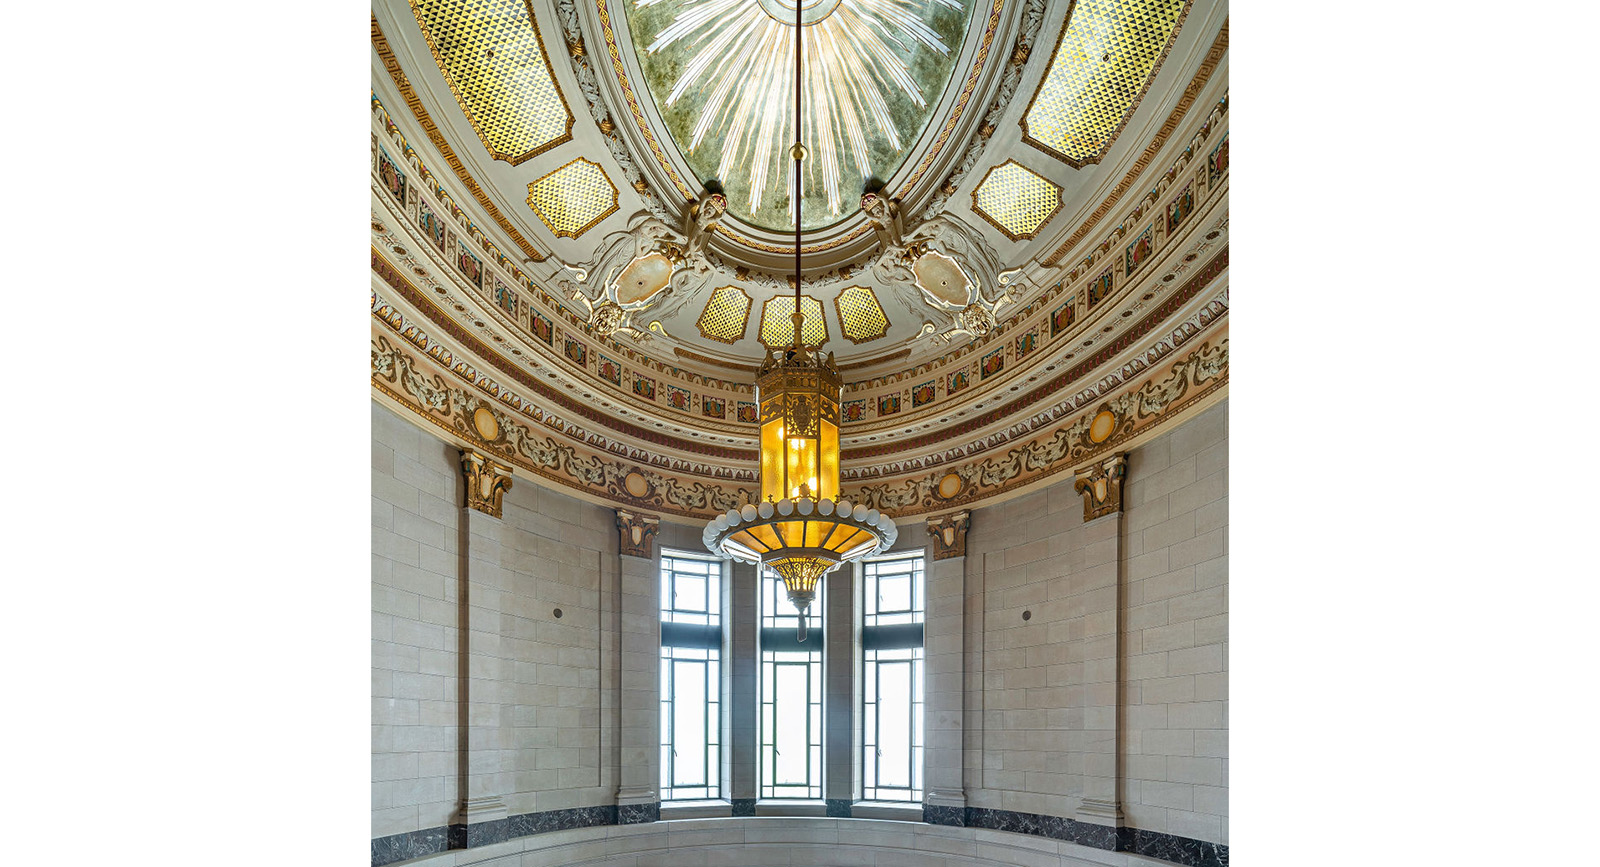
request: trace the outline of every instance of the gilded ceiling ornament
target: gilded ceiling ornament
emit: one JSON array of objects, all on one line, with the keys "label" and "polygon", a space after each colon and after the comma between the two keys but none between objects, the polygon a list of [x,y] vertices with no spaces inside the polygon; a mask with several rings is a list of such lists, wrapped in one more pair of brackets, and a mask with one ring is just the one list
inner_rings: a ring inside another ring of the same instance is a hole
[{"label": "gilded ceiling ornament", "polygon": [[571,140],[574,118],[554,77],[536,18],[523,0],[410,0],[412,11],[439,69],[470,124],[492,157],[516,165]]},{"label": "gilded ceiling ornament", "polygon": [[551,232],[558,237],[577,238],[618,210],[618,190],[600,165],[579,156],[528,185],[527,203]]},{"label": "gilded ceiling ornament", "polygon": [[609,234],[601,242],[594,257],[578,266],[564,265],[554,279],[569,298],[584,307],[586,324],[596,337],[607,338],[619,333],[639,341],[650,334],[633,323],[645,310],[653,310],[655,318],[648,326],[650,331],[666,334],[659,321],[668,317],[709,281],[716,268],[705,248],[726,208],[726,199],[719,191],[708,188],[687,210],[679,229],[642,211],[630,218],[628,229]]},{"label": "gilded ceiling ornament", "polygon": [[468,507],[496,518],[502,518],[502,495],[512,487],[511,468],[493,461],[483,454],[472,449],[462,449],[461,456]]},{"label": "gilded ceiling ornament", "polygon": [[660,517],[621,509],[615,509],[616,523],[619,533],[619,554],[649,559],[653,557],[653,541],[660,529]]},{"label": "gilded ceiling ornament", "polygon": [[989,170],[972,192],[972,210],[996,227],[1011,241],[1030,239],[1036,236],[1040,227],[1052,217],[1060,206],[1062,191],[1060,187],[1014,160],[1009,160]]},{"label": "gilded ceiling ornament", "polygon": [[1122,500],[1123,480],[1126,474],[1127,454],[1117,454],[1075,472],[1074,488],[1084,499],[1084,522],[1121,511],[1123,506]]},{"label": "gilded ceiling ornament", "polygon": [[[1020,284],[1021,269],[1001,270],[998,257],[976,230],[952,216],[943,215],[926,220],[907,232],[898,201],[879,190],[866,192],[859,203],[879,242],[880,250],[871,267],[874,276],[882,286],[898,293],[916,309],[931,308],[944,322],[938,325],[925,315],[918,337],[933,334],[935,341],[943,344],[964,336],[969,340],[984,337],[997,326],[996,314],[1000,308],[1012,302],[1011,288]],[[921,294],[906,298],[919,289]]]},{"label": "gilded ceiling ornament", "polygon": [[933,557],[935,561],[966,556],[967,537],[971,522],[969,511],[962,511],[956,513],[929,518],[926,523],[927,531],[934,541]]},{"label": "gilded ceiling ornament", "polygon": [[[1184,410],[1227,386],[1228,338],[1224,335],[1216,346],[1207,340],[1171,366],[1169,375],[1153,377],[1107,401],[1069,425],[1055,428],[998,454],[892,482],[864,484],[852,495],[852,499],[903,517],[983,501],[998,494],[1037,482],[1086,460],[1099,459],[1156,426],[1180,416]],[[1105,440],[1097,443],[1090,434],[1095,418],[1108,409],[1117,420],[1114,432]],[[952,496],[945,495],[948,490],[958,491]]]}]

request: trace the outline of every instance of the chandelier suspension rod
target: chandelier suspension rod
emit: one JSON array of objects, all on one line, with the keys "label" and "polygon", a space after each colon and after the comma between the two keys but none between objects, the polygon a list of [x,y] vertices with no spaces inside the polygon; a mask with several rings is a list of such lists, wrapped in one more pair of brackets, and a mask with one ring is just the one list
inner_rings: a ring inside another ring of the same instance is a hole
[{"label": "chandelier suspension rod", "polygon": [[802,168],[803,145],[802,140],[802,92],[801,87],[803,63],[803,0],[795,0],[796,21],[795,114],[795,142],[792,154],[794,161],[794,184],[793,188],[795,224],[795,310],[792,317],[793,329],[793,346],[798,350],[801,345],[801,330],[803,318],[801,304],[801,270]]}]

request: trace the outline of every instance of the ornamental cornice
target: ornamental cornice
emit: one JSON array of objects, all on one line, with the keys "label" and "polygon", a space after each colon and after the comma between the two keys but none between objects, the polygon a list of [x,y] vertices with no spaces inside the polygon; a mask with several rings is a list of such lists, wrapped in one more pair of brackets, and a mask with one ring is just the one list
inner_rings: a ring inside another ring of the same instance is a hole
[{"label": "ornamental cornice", "polygon": [[1119,391],[1117,395],[1060,427],[1000,454],[894,481],[842,489],[846,497],[899,518],[1009,499],[1050,481],[1055,475],[1118,451],[1125,451],[1153,437],[1161,429],[1210,405],[1226,393],[1228,366],[1228,341],[1225,333],[1213,336],[1181,357],[1164,372],[1159,371]]},{"label": "ornamental cornice", "polygon": [[[754,493],[753,460],[736,481],[709,475],[729,470],[702,464],[672,464],[664,471],[653,466],[648,451],[620,457],[563,435],[544,433],[508,410],[508,396],[481,377],[466,386],[475,371],[455,365],[444,369],[443,349],[413,352],[419,338],[374,333],[371,372],[373,390],[389,403],[442,432],[446,438],[600,502],[657,511],[689,518],[707,518],[750,501]],[[1126,451],[1226,394],[1228,341],[1224,328],[1167,367],[1124,387],[1092,410],[1001,454],[968,461],[912,477],[844,489],[847,496],[898,518],[984,504],[1018,495],[1065,471],[1118,450]]]},{"label": "ornamental cornice", "polygon": [[[477,326],[485,342],[510,350],[509,367],[542,367],[559,375],[577,397],[584,389],[600,393],[593,400],[669,435],[674,429],[684,438],[753,449],[755,429],[745,418],[753,411],[753,390],[749,382],[732,382],[656,361],[628,346],[591,338],[579,320],[489,244],[434,181],[374,96],[374,190],[383,208],[374,210],[374,239],[381,249],[417,248],[422,257],[400,257],[429,288],[445,288],[462,327]],[[1077,284],[1066,279],[1043,291],[987,338],[913,369],[846,385],[845,401],[861,403],[843,441],[848,458],[875,455],[883,443],[906,444],[945,430],[950,421],[969,414],[985,419],[974,426],[962,417],[963,431],[996,423],[1019,406],[1013,400],[999,416],[975,404],[999,404],[1004,392],[1029,387],[1057,367],[1109,344],[1127,344],[1118,325],[1163,299],[1166,285],[1193,268],[1191,262],[1227,240],[1226,167],[1217,178],[1209,178],[1203,152],[1192,144],[1124,222],[1145,213],[1175,187],[1194,196],[1193,213],[1171,232],[1159,214],[1149,225],[1160,270],[1144,267],[1132,275],[1114,274],[1111,296],[1090,303],[1089,287],[1101,269],[1089,266],[1125,252],[1111,243],[1067,274],[1083,274]],[[451,270],[441,249],[429,250],[415,224],[422,209],[450,215],[463,233],[445,232],[450,240],[486,253],[479,286]],[[413,186],[404,203],[383,196],[377,173],[379,134],[411,172],[427,183]],[[1225,96],[1194,138],[1198,145],[1225,132]],[[1003,368],[992,382],[983,376],[986,361],[997,354]],[[1070,320],[1066,329],[1055,331],[1052,320],[1060,315]],[[561,352],[570,340],[581,366]],[[963,372],[972,390],[951,388]],[[517,313],[510,316],[494,303],[509,304]],[[899,412],[880,416],[879,408],[897,408]],[[688,442],[687,450],[699,452],[699,443]],[[541,325],[548,339],[536,339]]]},{"label": "ornamental cornice", "polygon": [[[1213,299],[1193,314],[1175,325],[1170,332],[1123,365],[1076,392],[1063,396],[1040,389],[1051,400],[1040,411],[1001,430],[942,450],[896,461],[875,461],[872,453],[851,457],[857,462],[841,473],[843,481],[866,481],[935,467],[981,455],[1027,437],[1054,424],[1062,418],[1115,394],[1124,383],[1151,369],[1167,357],[1203,334],[1214,323],[1222,321],[1227,313],[1227,290],[1225,286]],[[884,452],[919,452],[918,448],[905,448],[895,443],[884,447]],[[939,440],[922,442],[921,449],[937,448]]]},{"label": "ornamental cornice", "polygon": [[[503,283],[547,319],[583,334],[585,343],[649,369],[657,374],[681,380],[686,384],[748,394],[753,390],[748,383],[726,380],[654,359],[632,347],[609,341],[589,339],[582,321],[509,258],[498,250],[440,184],[405,137],[377,95],[373,92],[371,99],[373,130],[373,186],[381,190],[379,149],[392,143],[396,156],[425,183],[428,192],[408,196],[404,203],[382,198],[388,209],[401,208],[400,218],[385,222],[374,213],[374,224],[384,222],[383,229],[374,226],[375,237],[382,232],[404,232],[387,239],[399,243],[402,236],[420,248],[426,245],[417,226],[419,206],[427,206],[432,214],[447,213],[473,242],[472,251],[476,254],[480,248],[487,256],[482,285],[475,287],[481,295],[488,295],[494,288],[491,278],[504,278]],[[453,272],[446,272],[445,279],[457,284],[470,286],[472,282]],[[532,327],[526,323],[520,323],[526,337]]]},{"label": "ornamental cornice", "polygon": [[[1053,306],[1056,299],[1074,299],[1080,313],[1086,308],[1085,288],[1108,264],[1106,260],[1124,252],[1116,245],[1130,228],[1143,228],[1145,215],[1176,183],[1192,180],[1196,214],[1209,214],[1220,201],[1226,213],[1226,173],[1213,181],[1202,167],[1197,170],[1196,155],[1204,155],[1204,145],[1214,136],[1226,136],[1227,97],[1225,93],[1212,109],[1183,152],[1178,153],[1168,168],[1095,248],[1070,268],[1056,269],[1056,279],[1037,281],[1046,287],[1031,300],[1008,315],[992,334],[910,368],[844,384],[846,392],[869,391],[886,384],[935,375],[941,370],[970,363],[977,356],[1004,342],[1007,331],[1014,331],[1042,309]],[[1171,241],[1186,241],[1194,226],[1186,219],[1182,231],[1169,233],[1163,224],[1155,239],[1159,256]],[[1129,186],[1149,160],[1143,160],[1122,182]],[[1125,286],[1144,281],[1144,274],[1138,280],[1118,280],[1113,294],[1119,294]],[[1149,147],[1157,151],[1167,141],[1167,135],[1160,135]],[[1107,210],[1121,195],[1120,189],[1104,206]],[[1054,258],[1045,264],[1055,265]]]},{"label": "ornamental cornice", "polygon": [[442,371],[430,354],[412,352],[403,341],[375,332],[372,342],[371,379],[373,389],[389,405],[407,411],[410,417],[436,429],[444,438],[574,491],[597,502],[641,508],[693,518],[708,517],[751,501],[756,488],[740,486],[731,481],[696,476],[684,468],[664,473],[641,462],[601,452],[584,443],[544,432],[496,406],[488,393],[451,384],[461,371]]},{"label": "ornamental cornice", "polygon": [[[956,426],[943,428],[930,435],[862,449],[845,450],[845,481],[876,480],[974,457],[1028,435],[1096,399],[1177,349],[1227,312],[1227,291],[1225,283],[1208,302],[1177,323],[1168,322],[1173,313],[1191,300],[1227,267],[1225,247],[1136,325],[1075,366],[1013,402]],[[754,465],[756,450],[733,450],[671,437],[621,422],[589,402],[570,399],[511,363],[433,305],[432,300],[403,277],[378,251],[374,250],[374,272],[403,298],[430,316],[451,338],[466,342],[468,349],[536,392],[542,407],[556,404],[552,413],[502,386],[427,336],[425,331],[374,295],[374,316],[395,323],[397,333],[414,339],[422,350],[443,353],[434,357],[455,366],[462,375],[519,408],[528,407],[534,420],[549,420],[554,428],[592,445],[648,461],[663,448],[712,461]],[[1075,394],[1062,398],[1059,391],[1093,372],[1159,325],[1168,330],[1146,349]],[[932,454],[927,452],[956,434],[1002,421],[1043,400],[1045,408],[1002,429]],[[605,431],[589,430],[573,422],[574,415],[600,425]],[[873,459],[910,451],[914,456],[893,462]],[[449,302],[451,298],[440,285],[437,290]],[[1179,263],[1178,270],[1189,269],[1188,263]]]},{"label": "ornamental cornice", "polygon": [[[925,426],[930,432],[903,431],[880,442],[863,442],[859,434],[846,438],[841,458],[852,461],[901,452],[922,452],[942,442],[1004,422],[1043,402],[1047,407],[1060,399],[1059,393],[1128,351],[1149,335],[1166,329],[1167,333],[1143,353],[1129,360],[1121,371],[1109,373],[1105,384],[1114,385],[1152,363],[1227,312],[1228,298],[1226,285],[1219,287],[1207,303],[1180,322],[1167,321],[1212,289],[1212,283],[1225,273],[1228,266],[1228,252],[1226,246],[1178,289],[1171,293],[1132,326],[1104,340],[1085,340],[1077,349],[1094,349],[1069,367],[1066,363],[1078,356],[1076,351],[1068,352],[1055,363],[1046,365],[1020,384],[1014,383],[1010,392],[1020,391],[1020,385],[1033,385],[1024,395],[1002,403],[997,398],[989,411],[936,427]],[[1129,306],[1120,319],[1157,299],[1153,291]],[[1044,375],[1065,367],[1062,372],[1045,380]],[[1099,335],[1113,335],[1108,329]]]},{"label": "ornamental cornice", "polygon": [[[442,316],[429,317],[428,324],[413,322],[391,301],[374,290],[371,301],[373,317],[463,380],[509,407],[525,414],[529,419],[571,439],[615,451],[624,450],[636,459],[671,462],[662,449],[699,456],[714,461],[748,462],[752,467],[758,455],[755,449],[745,450],[682,440],[620,421],[592,403],[572,399],[512,364],[455,323]],[[428,311],[433,304],[374,249],[373,271],[413,307]],[[440,327],[455,344],[510,377],[513,383],[503,384],[428,332],[429,325]],[[607,432],[585,427],[578,419],[606,428]],[[515,390],[516,385],[528,389],[528,394]],[[637,442],[630,450],[627,441]]]}]

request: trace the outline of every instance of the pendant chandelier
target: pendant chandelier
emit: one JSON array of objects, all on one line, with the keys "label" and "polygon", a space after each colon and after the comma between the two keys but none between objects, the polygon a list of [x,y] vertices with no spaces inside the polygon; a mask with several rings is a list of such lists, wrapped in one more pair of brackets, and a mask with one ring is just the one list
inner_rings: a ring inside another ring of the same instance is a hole
[{"label": "pendant chandelier", "polygon": [[839,436],[841,379],[830,352],[826,358],[802,343],[801,282],[801,166],[806,153],[801,141],[802,3],[796,0],[795,141],[791,151],[795,163],[791,191],[795,223],[795,302],[792,345],[780,352],[770,351],[758,371],[756,383],[759,408],[761,502],[730,510],[709,522],[703,534],[704,544],[714,554],[770,568],[783,580],[788,598],[799,614],[798,640],[805,641],[808,610],[821,577],[841,564],[888,549],[897,538],[897,529],[889,515],[839,498]]}]

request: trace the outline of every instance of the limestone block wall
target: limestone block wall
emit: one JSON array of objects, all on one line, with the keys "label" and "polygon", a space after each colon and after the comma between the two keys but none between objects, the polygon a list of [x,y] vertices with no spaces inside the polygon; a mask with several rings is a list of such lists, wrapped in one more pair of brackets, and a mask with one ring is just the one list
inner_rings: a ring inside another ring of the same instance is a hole
[{"label": "limestone block wall", "polygon": [[616,653],[602,654],[602,639],[615,636],[605,615],[616,606],[617,535],[614,511],[523,480],[504,495],[502,528],[502,563],[510,578],[501,603],[502,645],[510,662],[508,702],[514,743],[513,788],[506,801],[510,815],[615,802],[616,781],[607,777],[607,754],[602,745],[602,693],[615,682],[601,662]]},{"label": "limestone block wall", "polygon": [[373,838],[442,828],[462,821],[458,812],[463,798],[498,800],[510,815],[615,803],[617,785],[618,560],[614,513],[518,477],[503,498],[502,519],[463,509],[460,451],[375,403],[372,410],[373,452]]},{"label": "limestone block wall", "polygon": [[1227,404],[1223,403],[1130,455],[1124,535],[1128,556],[1126,567],[1125,647],[1124,810],[1131,825],[1208,841],[1227,842],[1228,727],[1227,722],[1228,467]]},{"label": "limestone block wall", "polygon": [[1129,453],[1123,513],[1084,523],[1082,499],[1068,479],[1019,499],[974,511],[966,561],[964,784],[968,806],[1113,823],[1105,814],[1120,807],[1127,826],[1210,842],[1227,843],[1227,401]]},{"label": "limestone block wall", "polygon": [[460,636],[459,573],[461,519],[458,452],[374,403],[372,414],[372,832],[373,838],[448,825],[460,798],[458,761]]}]

